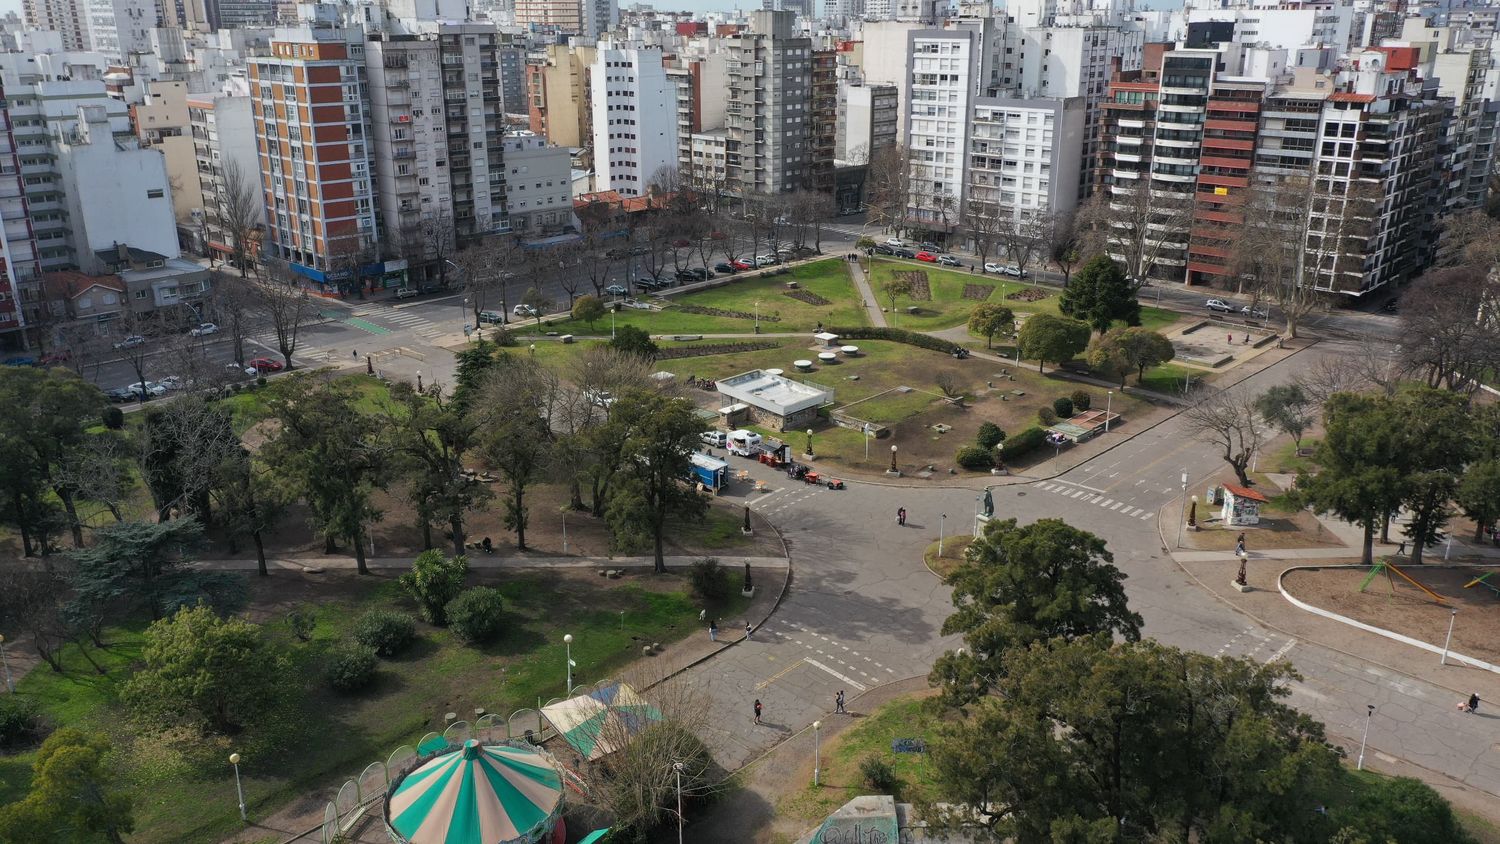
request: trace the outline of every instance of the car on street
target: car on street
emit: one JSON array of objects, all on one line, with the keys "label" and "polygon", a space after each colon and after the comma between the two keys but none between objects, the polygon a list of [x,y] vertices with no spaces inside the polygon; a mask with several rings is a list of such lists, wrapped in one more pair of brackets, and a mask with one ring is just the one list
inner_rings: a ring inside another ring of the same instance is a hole
[{"label": "car on street", "polygon": [[495,325],[502,324],[506,321],[503,312],[496,310],[481,310],[478,315],[478,322],[481,324],[488,324]]},{"label": "car on street", "polygon": [[939,257],[934,253],[924,250],[916,253],[915,256],[916,260],[932,263],[936,263]]},{"label": "car on street", "polygon": [[641,289],[653,291],[661,288],[667,286],[666,282],[661,282],[649,277],[642,277],[637,279],[636,286]]},{"label": "car on street", "polygon": [[950,255],[943,255],[938,257],[937,262],[938,263],[945,266],[956,267],[960,267],[961,263],[958,258]]},{"label": "car on street", "polygon": [[646,245],[637,245],[632,247],[631,247],[629,251],[631,255],[639,256],[648,254],[652,249]]},{"label": "car on street", "polygon": [[524,318],[531,317],[538,315],[537,309],[531,305],[521,304],[513,306],[512,312],[512,316]]},{"label": "car on street", "polygon": [[151,397],[157,397],[163,395],[167,392],[166,388],[155,382],[151,381],[141,381],[130,385],[126,388],[135,396],[144,400]]},{"label": "car on street", "polygon": [[108,401],[120,403],[135,401],[137,400],[137,396],[133,390],[127,387],[119,387],[103,391]]},{"label": "car on street", "polygon": [[614,260],[622,259],[628,257],[630,254],[629,250],[622,248],[611,248],[605,254],[606,258]]},{"label": "car on street", "polygon": [[1243,316],[1250,317],[1257,319],[1264,319],[1268,318],[1268,313],[1266,309],[1260,308],[1253,308],[1252,306],[1246,305],[1241,308],[1240,312]]},{"label": "car on street", "polygon": [[18,356],[9,358],[4,361],[4,366],[17,367],[29,367],[37,365],[37,361],[34,357],[26,356]]},{"label": "car on street", "polygon": [[927,251],[936,253],[940,251],[940,247],[936,244],[931,242],[922,242],[918,248],[923,251]]},{"label": "car on street", "polygon": [[994,262],[987,262],[983,264],[983,271],[987,273],[1004,274],[1004,265]]},{"label": "car on street", "polygon": [[916,254],[913,250],[905,248],[897,248],[893,250],[894,256],[902,258],[911,259],[916,257]]},{"label": "car on street", "polygon": [[402,287],[395,290],[394,298],[398,300],[403,300],[416,297],[420,294],[417,288],[409,287]]},{"label": "car on street", "polygon": [[891,247],[885,244],[878,244],[872,249],[875,253],[889,256],[895,254],[895,250]]},{"label": "car on street", "polygon": [[267,358],[262,357],[253,359],[248,362],[246,368],[251,369],[258,373],[280,372],[284,367],[282,362]]},{"label": "car on street", "polygon": [[732,274],[740,271],[735,266],[726,262],[722,262],[715,265],[713,269],[717,273],[728,274]]},{"label": "car on street", "polygon": [[777,259],[772,255],[755,256],[754,262],[756,267],[765,267],[772,266],[778,263]]},{"label": "car on street", "polygon": [[742,271],[745,270],[749,270],[754,268],[755,264],[750,261],[742,259],[738,259],[730,263],[735,267]]},{"label": "car on street", "polygon": [[612,284],[605,288],[605,293],[614,296],[621,296],[626,295],[629,291],[624,287],[618,284]]},{"label": "car on street", "polygon": [[214,323],[208,322],[204,322],[193,328],[188,332],[190,336],[197,337],[201,337],[211,335],[219,332],[219,327]]},{"label": "car on street", "polygon": [[696,280],[701,281],[710,279],[714,277],[714,272],[706,268],[698,267],[700,268],[688,268],[685,272],[692,276]]},{"label": "car on street", "polygon": [[120,350],[134,348],[143,345],[147,341],[142,335],[128,335],[120,341],[113,344],[113,349]]},{"label": "car on street", "polygon": [[902,248],[906,246],[905,242],[898,238],[890,238],[885,241],[885,245],[895,248]]},{"label": "car on street", "polygon": [[173,375],[159,379],[156,383],[165,390],[174,391],[184,389],[187,385],[186,380],[179,376]]},{"label": "car on street", "polygon": [[699,280],[697,276],[692,273],[687,269],[675,271],[673,278],[680,283],[691,283]]},{"label": "car on street", "polygon": [[1211,311],[1226,313],[1232,313],[1236,311],[1234,307],[1220,299],[1212,298],[1206,301],[1205,306]]},{"label": "car on street", "polygon": [[727,433],[720,430],[710,430],[700,433],[700,440],[705,444],[710,446],[722,448],[726,446],[727,442]]}]

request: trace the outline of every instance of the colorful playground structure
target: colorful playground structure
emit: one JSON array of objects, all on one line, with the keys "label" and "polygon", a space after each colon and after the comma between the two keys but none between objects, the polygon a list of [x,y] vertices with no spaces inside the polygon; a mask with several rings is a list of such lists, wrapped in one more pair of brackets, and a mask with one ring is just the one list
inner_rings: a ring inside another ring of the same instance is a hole
[{"label": "colorful playground structure", "polygon": [[1393,593],[1395,585],[1391,575],[1397,575],[1424,593],[1437,603],[1444,606],[1448,605],[1447,599],[1425,586],[1399,567],[1391,558],[1387,557],[1375,563],[1369,573],[1361,583],[1357,591],[1362,593],[1373,580],[1382,573],[1386,574],[1388,582]]},{"label": "colorful playground structure", "polygon": [[1489,580],[1497,572],[1487,572],[1465,584],[1464,588],[1469,588],[1477,586],[1481,586],[1487,589],[1497,596],[1500,596],[1500,585]]}]

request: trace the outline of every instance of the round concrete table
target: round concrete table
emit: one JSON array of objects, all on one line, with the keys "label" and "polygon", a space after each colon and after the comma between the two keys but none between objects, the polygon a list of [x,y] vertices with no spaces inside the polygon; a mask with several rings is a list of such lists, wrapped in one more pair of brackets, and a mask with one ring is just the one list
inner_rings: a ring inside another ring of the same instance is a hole
[{"label": "round concrete table", "polygon": [[832,352],[823,352],[818,354],[819,361],[826,364],[836,363],[837,359],[836,353]]},{"label": "round concrete table", "polygon": [[853,357],[859,355],[859,347],[851,345],[842,346],[840,351],[847,357]]},{"label": "round concrete table", "polygon": [[800,371],[810,371],[813,366],[813,362],[811,360],[803,359],[793,361],[793,366]]}]

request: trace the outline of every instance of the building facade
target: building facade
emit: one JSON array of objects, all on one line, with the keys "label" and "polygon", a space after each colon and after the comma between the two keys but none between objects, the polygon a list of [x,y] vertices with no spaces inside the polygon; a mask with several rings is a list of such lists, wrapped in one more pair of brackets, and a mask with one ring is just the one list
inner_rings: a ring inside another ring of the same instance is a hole
[{"label": "building facade", "polygon": [[510,229],[523,238],[551,237],[568,231],[572,226],[571,157],[566,149],[548,145],[541,137],[529,132],[510,132],[504,138],[504,154],[507,171],[507,212]]},{"label": "building facade", "polygon": [[63,50],[82,51],[89,49],[88,16],[83,0],[23,0],[22,7],[27,29],[52,31],[59,34]]},{"label": "building facade", "polygon": [[796,34],[794,13],[786,11],[753,11],[749,30],[727,40],[728,99],[726,109],[728,190],[740,196],[781,193],[811,186],[815,166],[813,145],[812,40]]},{"label": "building facade", "polygon": [[[44,297],[41,290],[42,272],[38,248],[30,221],[29,197],[9,108],[0,108],[0,225],[5,233],[0,239],[0,347],[11,349],[25,348],[33,338],[25,336],[28,323],[35,324]],[[0,100],[9,93],[0,88]]]},{"label": "building facade", "polygon": [[85,9],[90,47],[94,51],[102,53],[118,61],[124,61],[133,54],[151,52],[151,30],[159,25],[156,3],[151,0],[88,0]]},{"label": "building facade", "polygon": [[600,48],[590,78],[594,160],[597,191],[616,191],[623,197],[643,196],[659,172],[676,168],[678,162],[677,135],[677,86],[668,80],[662,61],[663,53],[656,49],[616,49]]},{"label": "building facade", "polygon": [[234,215],[229,206],[236,201],[234,191],[251,192],[255,199],[252,219],[257,230],[254,241],[245,244],[245,252],[253,258],[259,252],[260,230],[265,223],[256,139],[256,131],[250,97],[197,95],[188,98],[189,116],[199,190],[203,205],[197,219],[201,228],[199,238],[206,250],[227,260],[236,250]]}]

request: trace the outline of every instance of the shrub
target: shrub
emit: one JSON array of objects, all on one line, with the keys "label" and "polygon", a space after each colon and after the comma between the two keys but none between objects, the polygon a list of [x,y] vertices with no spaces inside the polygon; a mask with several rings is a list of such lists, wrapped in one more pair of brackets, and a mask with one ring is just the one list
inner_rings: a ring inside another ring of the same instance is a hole
[{"label": "shrub", "polygon": [[1038,410],[1038,418],[1042,425],[1050,426],[1057,422],[1057,413],[1053,408],[1044,406]]},{"label": "shrub", "polygon": [[900,785],[900,781],[891,765],[885,760],[875,755],[869,755],[860,760],[859,767],[863,780],[875,792],[883,794],[894,794]]},{"label": "shrub", "polygon": [[706,602],[721,603],[730,597],[732,590],[729,573],[715,558],[701,558],[692,564],[690,570],[690,582],[695,595]]},{"label": "shrub", "polygon": [[963,446],[956,452],[955,461],[961,467],[971,470],[983,470],[991,468],[994,464],[991,450],[976,444]]},{"label": "shrub", "polygon": [[333,689],[342,693],[352,693],[368,687],[374,679],[378,660],[375,648],[356,642],[346,642],[333,651],[327,670],[327,679]]},{"label": "shrub", "polygon": [[29,743],[39,736],[43,729],[43,721],[39,707],[34,700],[14,694],[0,695],[0,747],[11,747]]},{"label": "shrub", "polygon": [[400,587],[418,603],[420,613],[425,620],[436,626],[446,626],[445,606],[462,592],[468,566],[466,556],[445,557],[441,551],[427,550],[417,556],[410,571],[402,574],[398,580]]},{"label": "shrub", "polygon": [[989,450],[1005,440],[1006,436],[1005,432],[992,422],[984,422],[979,427],[976,437],[976,443],[979,447]]},{"label": "shrub", "polygon": [[1008,438],[1004,452],[1006,459],[1018,459],[1036,449],[1045,443],[1047,432],[1041,428],[1033,426],[1027,428]]},{"label": "shrub", "polygon": [[316,616],[315,611],[308,607],[298,606],[288,613],[286,619],[289,629],[298,641],[306,642],[311,639],[316,623]]},{"label": "shrub", "polygon": [[1091,407],[1091,395],[1086,391],[1081,389],[1075,391],[1070,395],[1075,412],[1079,412],[1088,411]]},{"label": "shrub", "polygon": [[921,333],[898,328],[861,326],[859,327],[834,327],[826,330],[838,335],[845,340],[868,339],[885,340],[902,343],[945,353],[950,353],[956,345],[952,342],[944,340]]},{"label": "shrub", "polygon": [[102,414],[102,422],[107,429],[112,430],[121,430],[124,425],[124,414],[122,409],[116,406],[110,406],[105,408]]},{"label": "shrub", "polygon": [[414,623],[410,616],[396,611],[375,609],[367,612],[359,619],[354,628],[353,635],[357,642],[373,649],[378,656],[386,658],[394,656],[406,648],[415,639],[415,630]]},{"label": "shrub", "polygon": [[482,586],[468,589],[447,604],[445,609],[450,629],[459,640],[467,644],[473,644],[489,642],[498,636],[502,629],[503,617],[503,595],[497,589]]},{"label": "shrub", "polygon": [[1069,397],[1059,397],[1054,400],[1052,407],[1054,411],[1059,418],[1067,419],[1074,415],[1074,403]]}]

